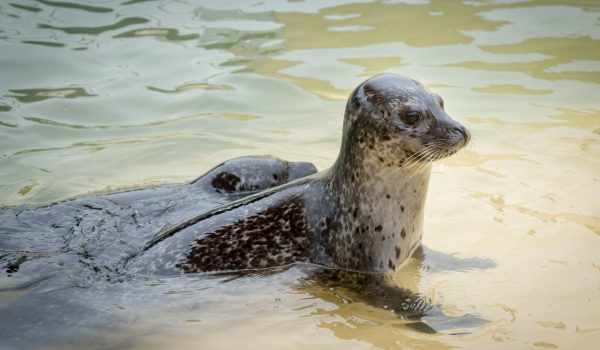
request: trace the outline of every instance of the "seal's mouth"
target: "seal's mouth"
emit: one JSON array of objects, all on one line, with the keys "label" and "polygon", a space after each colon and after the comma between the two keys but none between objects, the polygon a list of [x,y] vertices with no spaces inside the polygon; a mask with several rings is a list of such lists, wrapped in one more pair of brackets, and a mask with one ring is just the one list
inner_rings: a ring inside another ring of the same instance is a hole
[{"label": "seal's mouth", "polygon": [[464,137],[458,140],[441,140],[427,143],[419,150],[410,155],[408,159],[409,162],[429,163],[449,157],[455,154],[467,145],[471,137],[466,133]]},{"label": "seal's mouth", "polygon": [[431,157],[426,161],[430,161],[430,162],[444,158],[449,157],[457,153],[462,147],[458,148],[457,148],[446,150],[440,150],[434,151]]},{"label": "seal's mouth", "polygon": [[456,125],[444,132],[443,136],[439,136],[432,140],[424,144],[423,148],[416,153],[420,153],[418,157],[420,161],[431,162],[451,156],[455,154],[469,143],[471,136],[468,130],[461,125]]}]

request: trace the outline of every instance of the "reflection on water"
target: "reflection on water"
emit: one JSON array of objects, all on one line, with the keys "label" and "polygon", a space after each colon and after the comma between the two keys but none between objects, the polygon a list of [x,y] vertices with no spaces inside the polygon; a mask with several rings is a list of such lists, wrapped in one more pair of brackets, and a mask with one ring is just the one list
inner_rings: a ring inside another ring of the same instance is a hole
[{"label": "reflection on water", "polygon": [[60,89],[22,89],[8,90],[13,94],[8,96],[13,98],[22,103],[35,102],[42,101],[46,99],[55,98],[69,98],[86,97],[95,96],[88,93],[82,88],[64,88]]},{"label": "reflection on water", "polygon": [[[79,348],[94,343],[99,348],[237,348],[241,344],[264,348],[431,348],[594,348],[600,346],[600,325],[597,314],[600,291],[600,208],[597,198],[600,188],[600,8],[595,1],[341,1],[202,1],[72,1],[26,0],[2,2],[0,13],[0,206],[50,202],[90,192],[190,180],[225,159],[247,154],[272,154],[292,160],[308,160],[325,169],[336,157],[341,129],[341,118],[347,94],[365,77],[385,71],[416,77],[444,97],[448,113],[468,126],[475,138],[470,148],[434,167],[425,222],[424,251],[397,273],[357,288],[343,279],[324,279],[320,267],[302,266],[237,278],[196,276],[80,286],[57,276],[37,281],[14,273],[0,277],[0,316],[22,321],[12,330],[1,329],[3,340],[36,339]],[[402,299],[418,317],[391,310]],[[385,286],[397,286],[404,294],[386,294]],[[0,251],[11,245],[0,235]]]},{"label": "reflection on water", "polygon": [[[297,319],[301,324],[312,323],[316,329],[299,329],[300,334],[310,332],[319,340],[329,342],[330,333],[340,340],[366,342],[382,348],[392,348],[407,344],[445,348],[451,348],[434,337],[439,331],[457,336],[470,334],[474,328],[488,322],[474,315],[452,312],[418,292],[421,271],[442,272],[457,269],[483,269],[495,267],[492,262],[461,259],[440,252],[426,251],[424,256],[437,255],[441,264],[435,267],[425,267],[423,251],[419,249],[401,273],[386,276],[327,269],[308,264],[269,270],[233,274],[191,275],[184,277],[139,278],[122,283],[110,284],[103,280],[79,289],[72,281],[57,276],[32,280],[8,278],[2,287],[2,301],[10,305],[3,310],[4,316],[16,320],[2,334],[11,341],[5,344],[25,344],[31,348],[55,343],[81,347],[91,341],[102,346],[117,347],[163,348],[168,346],[213,345],[231,342],[257,341],[256,334],[246,330],[265,326],[262,321],[275,329],[265,331],[268,336],[266,348],[279,348],[286,339],[279,334],[281,324]],[[224,335],[231,325],[244,329],[234,340]],[[296,343],[294,347],[309,346],[316,339],[310,337]],[[40,303],[51,305],[51,312],[38,314]],[[218,335],[204,332],[203,327],[218,328]],[[181,340],[183,335],[195,338],[190,342]],[[30,320],[34,314],[36,322],[28,323],[22,320]],[[198,331],[202,332],[199,338],[191,333]],[[344,341],[337,346],[348,346]]]}]

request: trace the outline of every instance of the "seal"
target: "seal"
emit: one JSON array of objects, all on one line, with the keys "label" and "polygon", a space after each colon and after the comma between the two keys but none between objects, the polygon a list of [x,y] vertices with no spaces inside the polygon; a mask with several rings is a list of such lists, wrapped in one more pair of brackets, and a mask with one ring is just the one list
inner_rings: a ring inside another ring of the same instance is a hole
[{"label": "seal", "polygon": [[146,246],[142,253],[132,256],[125,266],[131,273],[152,274],[223,271],[264,268],[299,262],[310,262],[362,272],[387,272],[397,269],[419,246],[422,234],[425,201],[432,162],[454,154],[469,142],[470,135],[466,128],[445,114],[442,98],[414,80],[390,74],[382,74],[366,80],[351,93],[346,106],[340,152],[334,164],[326,170],[218,207],[174,226],[158,234]]},{"label": "seal", "polygon": [[71,274],[70,279],[94,279],[100,276],[112,279],[117,278],[124,260],[144,248],[145,244],[163,228],[167,228],[196,216],[198,212],[208,211],[218,206],[269,188],[315,173],[315,166],[307,162],[292,162],[269,156],[246,156],[225,161],[190,183],[149,187],[117,192],[82,196],[46,205],[25,205],[0,209],[0,268],[7,274],[41,275],[58,270]]},{"label": "seal", "polygon": [[312,163],[306,162],[291,162],[270,156],[246,156],[232,159],[220,164],[195,180],[191,184],[202,189],[207,192],[215,191],[221,194],[239,194],[246,195],[251,192],[267,189],[273,187],[316,173],[316,168]]}]

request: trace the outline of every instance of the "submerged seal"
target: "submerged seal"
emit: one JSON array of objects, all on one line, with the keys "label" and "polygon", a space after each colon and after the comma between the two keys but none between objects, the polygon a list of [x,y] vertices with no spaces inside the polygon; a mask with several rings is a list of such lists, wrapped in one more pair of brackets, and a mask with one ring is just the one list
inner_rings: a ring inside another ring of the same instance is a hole
[{"label": "submerged seal", "polygon": [[215,191],[221,194],[232,194],[245,195],[250,192],[262,190],[286,183],[312,174],[316,172],[316,168],[312,163],[306,162],[291,162],[273,157],[269,156],[248,156],[231,159],[218,165],[192,182],[191,185],[202,188],[204,191],[209,192]]},{"label": "submerged seal", "polygon": [[71,279],[95,279],[94,275],[116,278],[125,259],[143,249],[146,243],[163,228],[167,228],[196,216],[198,212],[204,212],[236,199],[315,173],[316,169],[313,164],[305,162],[291,162],[267,156],[246,156],[225,161],[190,183],[158,186],[117,192],[83,196],[47,205],[28,205],[0,208],[0,274],[4,272],[10,275],[43,275],[58,270],[69,273]]},{"label": "submerged seal", "polygon": [[366,80],[353,91],[346,106],[341,147],[337,160],[329,169],[230,203],[183,222],[157,235],[142,252],[128,260],[127,267],[133,273],[173,273],[219,271],[262,268],[302,261],[361,271],[384,272],[394,270],[404,262],[420,244],[422,234],[423,212],[432,161],[452,155],[469,142],[469,132],[445,113],[442,99],[414,80],[390,74],[382,74]]}]

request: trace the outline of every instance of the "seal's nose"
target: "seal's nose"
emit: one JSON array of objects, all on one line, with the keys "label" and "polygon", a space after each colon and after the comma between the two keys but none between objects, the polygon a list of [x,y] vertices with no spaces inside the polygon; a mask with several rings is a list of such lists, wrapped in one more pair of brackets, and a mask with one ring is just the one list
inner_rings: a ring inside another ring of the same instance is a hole
[{"label": "seal's nose", "polygon": [[452,130],[453,132],[461,135],[463,140],[464,140],[464,145],[465,145],[469,142],[470,138],[470,133],[465,127],[461,125],[456,125],[458,126],[454,126]]}]

